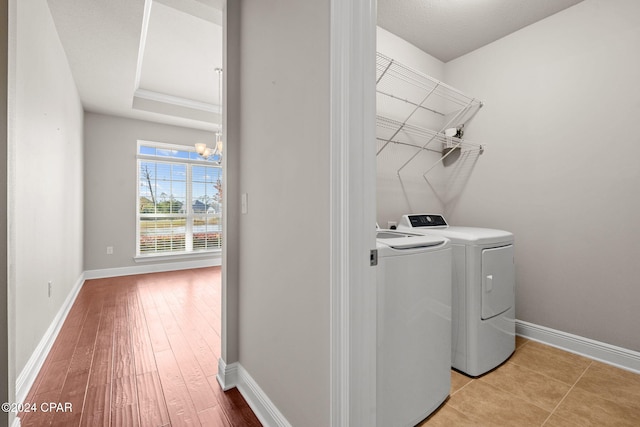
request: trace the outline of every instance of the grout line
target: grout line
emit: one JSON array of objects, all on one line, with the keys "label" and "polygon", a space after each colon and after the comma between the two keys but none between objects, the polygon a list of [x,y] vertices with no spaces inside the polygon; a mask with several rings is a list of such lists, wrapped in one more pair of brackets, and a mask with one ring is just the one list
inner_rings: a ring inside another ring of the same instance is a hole
[{"label": "grout line", "polygon": [[528,338],[522,337],[523,336],[519,337],[523,340],[522,344],[520,346],[516,347],[515,351],[517,351],[524,347],[532,341]]},{"label": "grout line", "polygon": [[[524,345],[520,346],[508,360],[503,363],[511,363],[525,369],[529,371],[545,377],[556,382],[559,382],[566,385],[572,385],[568,383],[548,375],[540,371],[533,369],[526,365],[522,364],[516,362],[511,360],[513,356],[518,351],[525,345],[532,340],[528,340]],[[577,382],[584,374],[594,361],[590,359],[583,356],[577,355],[585,359],[589,363],[573,385],[575,385]],[[568,354],[574,354],[561,349],[556,348],[543,343],[544,346],[554,348]]]},{"label": "grout line", "polygon": [[543,422],[542,426],[544,426],[562,403],[564,402],[566,398],[571,392],[575,387],[580,380],[586,373],[593,363],[593,361],[591,361],[587,366],[582,373],[574,383],[563,397],[554,408],[550,413],[546,420]]},{"label": "grout line", "polygon": [[467,387],[469,384],[476,380],[476,378],[469,377],[463,374],[459,374],[464,376],[466,376],[465,377],[470,379],[470,380],[452,393],[450,393],[449,397],[451,397],[456,394],[460,391]]}]

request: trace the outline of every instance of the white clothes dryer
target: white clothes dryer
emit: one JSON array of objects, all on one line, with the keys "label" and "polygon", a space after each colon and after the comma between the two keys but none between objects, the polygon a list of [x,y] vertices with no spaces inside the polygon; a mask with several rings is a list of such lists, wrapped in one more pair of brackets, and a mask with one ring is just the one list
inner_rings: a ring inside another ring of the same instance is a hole
[{"label": "white clothes dryer", "polygon": [[515,350],[515,284],[514,237],[512,233],[506,231],[482,228],[449,226],[442,215],[424,214],[404,215],[398,225],[398,231],[419,232],[426,235],[446,237],[451,240],[453,252],[452,295],[452,367],[471,376],[479,376],[498,366],[510,357]]},{"label": "white clothes dryer", "polygon": [[416,425],[441,405],[447,397],[450,389],[451,345],[451,249],[449,240],[440,236],[431,236],[387,230],[377,230],[377,336],[376,417],[378,426],[393,427],[408,427]]}]

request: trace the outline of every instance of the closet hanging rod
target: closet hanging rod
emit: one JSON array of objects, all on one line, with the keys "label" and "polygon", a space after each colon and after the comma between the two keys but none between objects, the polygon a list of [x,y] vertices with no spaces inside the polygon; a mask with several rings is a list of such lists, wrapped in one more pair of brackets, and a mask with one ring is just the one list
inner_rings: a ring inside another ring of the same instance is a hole
[{"label": "closet hanging rod", "polygon": [[[454,143],[473,148],[480,148],[482,145],[455,137],[450,137],[441,132],[437,132],[433,130],[414,125],[405,124],[402,130],[402,133],[415,138],[426,139],[434,138],[443,143]],[[376,127],[383,129],[387,129],[393,131],[403,124],[402,122],[382,116],[376,116]],[[403,143],[413,147],[423,149],[427,149],[426,146],[416,145],[418,144]],[[376,139],[383,141],[392,140],[389,142],[394,142],[398,141],[397,139],[380,137]]]},{"label": "closet hanging rod", "polygon": [[[430,151],[436,153],[441,154],[444,152],[429,148],[423,148],[419,145],[409,143],[396,140],[390,140],[389,142],[394,144],[406,146],[415,148],[419,148],[426,151]],[[377,137],[376,140],[385,142],[388,141],[384,138]]]},{"label": "closet hanging rod", "polygon": [[[460,141],[453,146],[448,148],[452,149],[448,152],[440,159],[437,161],[439,162],[443,159],[448,156],[450,152],[454,149],[459,147],[461,148],[466,145],[470,145],[473,149],[473,150],[477,150],[483,153],[486,146],[482,144],[470,143],[466,141]],[[396,140],[389,141],[394,144],[406,146],[414,148],[420,148],[421,150],[428,151],[440,154],[444,154],[444,151],[437,150],[430,148],[423,148],[422,146]],[[388,141],[384,138],[377,137],[376,140],[381,141]],[[469,150],[471,151],[471,147]]]},{"label": "closet hanging rod", "polygon": [[[438,134],[433,130],[415,125],[405,123],[403,129],[403,133],[416,137],[421,138],[427,138]],[[376,127],[391,130],[395,130],[399,127],[403,125],[403,123],[397,120],[396,120],[382,116],[376,116]],[[444,133],[442,136],[444,137]]]}]

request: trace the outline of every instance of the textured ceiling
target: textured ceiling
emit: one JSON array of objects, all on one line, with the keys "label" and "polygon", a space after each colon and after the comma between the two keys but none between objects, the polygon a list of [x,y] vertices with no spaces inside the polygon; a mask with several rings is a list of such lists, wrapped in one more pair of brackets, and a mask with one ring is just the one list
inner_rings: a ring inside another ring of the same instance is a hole
[{"label": "textured ceiling", "polygon": [[429,54],[444,62],[449,61],[479,48],[518,30],[576,4],[583,0],[401,0],[378,0],[378,25],[390,32],[404,39]]}]

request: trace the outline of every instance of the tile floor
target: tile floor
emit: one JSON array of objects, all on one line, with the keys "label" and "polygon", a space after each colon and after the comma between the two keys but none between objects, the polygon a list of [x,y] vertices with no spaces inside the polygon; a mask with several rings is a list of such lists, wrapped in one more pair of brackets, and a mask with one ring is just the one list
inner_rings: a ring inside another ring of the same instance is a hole
[{"label": "tile floor", "polygon": [[493,371],[475,379],[452,370],[452,383],[450,396],[440,409],[419,425],[428,427],[443,426],[451,427],[480,426],[525,426],[566,427],[605,426],[640,426],[640,375],[620,369],[545,345],[518,337],[515,352],[508,361]]}]

